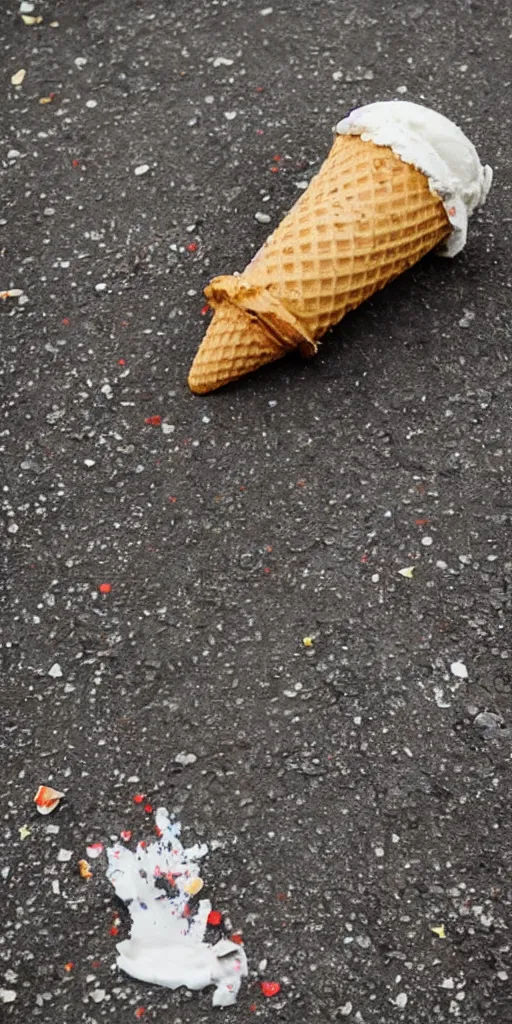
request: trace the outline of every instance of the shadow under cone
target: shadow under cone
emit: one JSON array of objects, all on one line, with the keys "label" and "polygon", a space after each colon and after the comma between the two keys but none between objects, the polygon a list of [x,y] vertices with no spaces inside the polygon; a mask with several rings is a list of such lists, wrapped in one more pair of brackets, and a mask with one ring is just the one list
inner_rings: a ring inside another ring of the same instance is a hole
[{"label": "shadow under cone", "polygon": [[245,311],[229,303],[224,303],[216,311],[196,355],[189,374],[188,383],[191,391],[197,394],[205,394],[282,357],[287,351],[258,320]]}]

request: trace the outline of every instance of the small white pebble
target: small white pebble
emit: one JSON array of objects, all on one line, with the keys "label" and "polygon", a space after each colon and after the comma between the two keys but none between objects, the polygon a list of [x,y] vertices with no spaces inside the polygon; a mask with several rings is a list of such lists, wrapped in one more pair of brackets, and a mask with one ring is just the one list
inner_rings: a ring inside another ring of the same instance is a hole
[{"label": "small white pebble", "polygon": [[233,120],[237,116],[237,112],[235,111],[228,111],[224,112],[224,117],[229,121]]},{"label": "small white pebble", "polygon": [[57,855],[57,861],[61,863],[66,863],[70,861],[73,855],[73,851],[61,848]]},{"label": "small white pebble", "polygon": [[350,1001],[348,1001],[340,1008],[340,1012],[342,1016],[348,1016],[350,1015],[352,1011],[353,1005]]},{"label": "small white pebble", "polygon": [[137,176],[141,176],[146,174],[150,169],[150,168],[148,164],[142,164],[137,166],[134,170],[134,174]]},{"label": "small white pebble", "polygon": [[376,857],[379,858],[383,858],[384,856],[384,850],[382,847],[378,846],[379,847],[375,847],[374,852]]},{"label": "small white pebble", "polygon": [[14,149],[10,149],[7,154],[7,159],[12,160],[16,159],[21,155],[19,150]]},{"label": "small white pebble", "polygon": [[231,59],[219,56],[214,59],[213,63],[213,67],[217,68],[221,66],[231,66],[235,62]]},{"label": "small white pebble", "polygon": [[0,1000],[4,1003],[10,1003],[14,1002],[17,996],[16,991],[12,989],[0,988]]},{"label": "small white pebble", "polygon": [[89,994],[90,998],[96,1003],[101,1003],[104,999],[107,992],[103,989],[100,988],[92,990]]},{"label": "small white pebble", "polygon": [[305,190],[308,186],[308,182],[304,180],[300,180],[302,181],[295,182],[295,187],[301,190]]},{"label": "small white pebble", "polygon": [[102,292],[106,290],[108,285],[104,282],[100,282],[95,285],[95,290],[98,292]]},{"label": "small white pebble", "polygon": [[458,661],[451,663],[450,668],[452,675],[458,678],[463,679],[468,679],[468,671],[464,663]]},{"label": "small white pebble", "polygon": [[499,980],[503,981],[507,981],[509,977],[508,973],[504,970],[501,970],[497,972],[497,976]]},{"label": "small white pebble", "polygon": [[94,467],[96,463],[95,464],[95,460],[89,459],[85,459],[84,462],[85,467],[89,469]]},{"label": "small white pebble", "polygon": [[113,395],[113,391],[111,386],[109,385],[111,384],[105,383],[101,388],[101,393],[104,394],[107,399],[112,399]]},{"label": "small white pebble", "polygon": [[175,758],[175,762],[185,767],[194,763],[197,761],[197,756],[192,753],[188,753],[182,752],[177,754]]},{"label": "small white pebble", "polygon": [[15,534],[19,531],[19,527],[17,523],[12,522],[8,524],[7,531],[7,532],[11,534]]},{"label": "small white pebble", "polygon": [[398,1008],[405,1008],[408,1002],[408,995],[404,992],[400,992],[396,997],[395,1002]]},{"label": "small white pebble", "polygon": [[371,577],[371,581],[374,583],[378,583],[380,579],[380,577],[378,573],[374,573]]},{"label": "small white pebble", "polygon": [[400,837],[395,833],[394,832],[391,836],[392,843],[394,844],[398,844],[400,840]]},{"label": "small white pebble", "polygon": [[52,882],[52,890],[53,894],[58,895],[60,894],[60,884],[58,879],[53,879]]},{"label": "small white pebble", "polygon": [[59,663],[54,663],[47,674],[53,678],[61,678],[63,674],[61,667]]},{"label": "small white pebble", "polygon": [[43,211],[44,216],[50,217],[55,215],[55,209],[51,207],[46,207]]},{"label": "small white pebble", "polygon": [[166,423],[162,423],[161,426],[162,431],[164,435],[168,435],[174,433],[175,431],[175,425],[170,424]]},{"label": "small white pebble", "polygon": [[22,14],[31,14],[34,10],[34,4],[28,0],[23,0],[20,4],[19,11]]},{"label": "small white pebble", "polygon": [[80,69],[84,67],[87,63],[87,58],[81,57],[77,57],[74,62],[76,66]]},{"label": "small white pebble", "polygon": [[438,560],[437,562],[436,560],[436,567],[442,570],[446,570],[448,567],[446,562],[442,560]]},{"label": "small white pebble", "polygon": [[94,109],[97,105],[97,101],[93,99],[89,99],[88,101],[87,99],[85,106],[90,109]]},{"label": "small white pebble", "polygon": [[270,223],[271,219],[270,215],[267,214],[262,212],[256,212],[255,215],[255,219],[260,223],[265,224]]},{"label": "small white pebble", "polygon": [[271,15],[273,12],[273,7],[267,7],[265,8],[260,10],[260,14],[263,18],[264,17]]},{"label": "small white pebble", "polygon": [[396,90],[398,94],[405,94],[408,90],[407,91],[407,86],[403,85],[399,86],[398,86]]},{"label": "small white pebble", "polygon": [[429,536],[423,536],[421,540],[422,545],[426,547],[432,546],[433,542],[433,538]]},{"label": "small white pebble", "polygon": [[451,977],[447,977],[442,980],[441,987],[444,989],[450,990],[454,988],[455,987],[455,983],[453,978]]},{"label": "small white pebble", "polygon": [[333,73],[332,77],[334,81],[340,81],[343,77],[343,72],[341,71],[337,71]]}]

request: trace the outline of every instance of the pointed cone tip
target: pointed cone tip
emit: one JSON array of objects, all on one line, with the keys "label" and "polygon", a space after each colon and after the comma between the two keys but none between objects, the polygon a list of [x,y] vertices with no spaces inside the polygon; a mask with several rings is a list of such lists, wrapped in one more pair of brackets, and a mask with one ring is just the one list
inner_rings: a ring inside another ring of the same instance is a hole
[{"label": "pointed cone tip", "polygon": [[188,384],[191,391],[197,394],[204,394],[217,389],[279,358],[285,354],[277,342],[260,323],[243,310],[228,304],[218,307],[196,354],[188,378]]}]

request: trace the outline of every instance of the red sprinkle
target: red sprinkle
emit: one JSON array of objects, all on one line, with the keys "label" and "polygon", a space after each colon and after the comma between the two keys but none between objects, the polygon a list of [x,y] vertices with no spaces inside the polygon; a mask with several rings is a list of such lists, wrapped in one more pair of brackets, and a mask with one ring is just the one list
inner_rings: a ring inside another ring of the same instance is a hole
[{"label": "red sprinkle", "polygon": [[262,981],[260,985],[262,993],[265,997],[270,998],[278,994],[281,990],[281,986],[279,982],[273,981]]},{"label": "red sprinkle", "polygon": [[190,915],[190,908],[188,904],[185,904],[185,905],[182,912],[182,916],[185,917],[189,917]]},{"label": "red sprinkle", "polygon": [[71,322],[69,318],[66,317],[62,319],[61,322],[63,325],[68,326],[70,323]]},{"label": "red sprinkle", "polygon": [[282,157],[281,155],[277,154],[272,157],[273,161],[277,162],[281,161]]},{"label": "red sprinkle", "polygon": [[230,936],[230,941],[236,944],[240,945],[244,945],[244,941],[242,936],[241,933],[235,933]]},{"label": "red sprinkle", "polygon": [[424,526],[428,524],[429,523],[429,519],[425,518],[423,519],[416,519],[415,524],[418,526]]},{"label": "red sprinkle", "polygon": [[252,1003],[251,1005],[250,1003],[249,1010],[251,1012],[257,1012],[258,1007],[256,1003]]},{"label": "red sprinkle", "polygon": [[101,965],[101,961],[99,960],[94,960],[91,964],[91,968],[96,969],[100,967]]},{"label": "red sprinkle", "polygon": [[279,167],[277,166],[272,166],[270,169],[271,172],[274,173],[278,173],[279,169]]},{"label": "red sprinkle", "polygon": [[124,358],[120,358],[118,361],[118,365],[123,366],[125,365],[125,360]]},{"label": "red sprinkle", "polygon": [[150,803],[146,803],[144,807],[144,811],[149,814],[152,813],[153,809],[152,805]]},{"label": "red sprinkle", "polygon": [[271,568],[269,567],[264,567],[264,573],[266,574],[270,574],[271,572]]},{"label": "red sprinkle", "polygon": [[197,243],[193,242],[190,242],[186,247],[188,252],[193,252],[197,251],[198,245],[197,247]]},{"label": "red sprinkle", "polygon": [[210,309],[210,305],[207,303],[202,307],[201,311],[200,311],[202,316],[204,316],[208,313]]},{"label": "red sprinkle", "polygon": [[214,926],[220,926],[222,922],[222,916],[221,912],[215,910],[211,910],[208,915],[207,920],[207,924]]},{"label": "red sprinkle", "polygon": [[101,583],[98,588],[99,592],[103,594],[107,594],[111,592],[112,588],[111,584],[107,583]]},{"label": "red sprinkle", "polygon": [[137,1008],[135,1012],[135,1016],[137,1019],[141,1019],[145,1014],[145,1008],[141,1006],[141,1007]]},{"label": "red sprinkle", "polygon": [[256,87],[255,91],[258,93],[260,93],[264,91],[264,87],[258,86],[260,87]]},{"label": "red sprinkle", "polygon": [[119,933],[119,928],[115,926],[112,926],[109,931],[109,933],[112,937],[116,937]]},{"label": "red sprinkle", "polygon": [[169,496],[168,500],[172,503],[176,503],[177,501],[177,497],[173,496]]},{"label": "red sprinkle", "polygon": [[367,553],[366,553],[361,556],[360,562],[365,564],[368,563],[369,557]]},{"label": "red sprinkle", "polygon": [[142,793],[138,793],[133,796],[133,802],[137,804],[139,804],[143,803],[146,798],[146,795]]},{"label": "red sprinkle", "polygon": [[74,967],[74,963],[72,962],[68,962],[64,965],[64,969],[68,974],[72,971]]},{"label": "red sprinkle", "polygon": [[77,159],[73,159],[72,162],[72,167],[75,169],[79,167],[80,165],[80,161]]},{"label": "red sprinkle", "polygon": [[130,830],[124,830],[120,832],[121,839],[125,842],[129,842],[131,840],[132,836],[132,831]]},{"label": "red sprinkle", "polygon": [[145,424],[157,427],[161,425],[162,419],[160,415],[156,415],[145,418]]}]

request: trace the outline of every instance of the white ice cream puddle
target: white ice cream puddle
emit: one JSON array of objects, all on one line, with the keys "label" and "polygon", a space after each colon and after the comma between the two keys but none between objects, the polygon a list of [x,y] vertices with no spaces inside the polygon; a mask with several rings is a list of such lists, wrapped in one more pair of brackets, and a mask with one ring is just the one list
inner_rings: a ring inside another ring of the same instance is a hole
[{"label": "white ice cream puddle", "polygon": [[184,848],[179,838],[182,827],[179,822],[172,823],[166,810],[160,807],[154,816],[160,837],[149,845],[139,843],[135,852],[118,843],[107,851],[108,861],[107,876],[112,883],[118,897],[127,905],[132,921],[130,937],[117,945],[118,954],[117,963],[122,970],[138,980],[174,989],[183,986],[191,990],[199,990],[211,985],[216,986],[211,1003],[215,1006],[226,1006],[235,1003],[242,979],[247,975],[247,963],[244,948],[224,938],[213,944],[205,941],[208,914],[211,909],[211,902],[205,898],[199,901],[197,912],[189,914],[189,892],[200,888],[198,861],[209,851],[206,844]]}]

